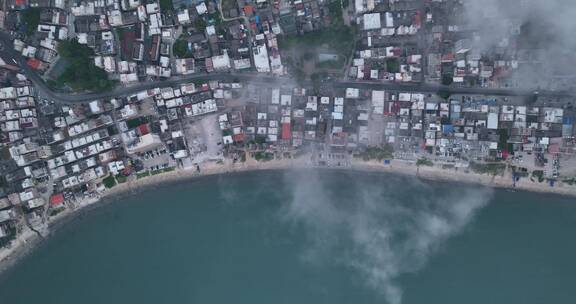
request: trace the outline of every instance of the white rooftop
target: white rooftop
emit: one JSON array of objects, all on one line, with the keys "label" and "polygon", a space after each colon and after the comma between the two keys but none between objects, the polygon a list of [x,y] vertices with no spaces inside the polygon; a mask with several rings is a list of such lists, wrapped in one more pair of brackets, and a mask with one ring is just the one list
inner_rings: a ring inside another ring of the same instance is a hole
[{"label": "white rooftop", "polygon": [[380,29],[381,28],[381,24],[380,13],[371,13],[369,14],[364,14],[363,17],[363,21],[364,25],[363,29],[366,30]]}]

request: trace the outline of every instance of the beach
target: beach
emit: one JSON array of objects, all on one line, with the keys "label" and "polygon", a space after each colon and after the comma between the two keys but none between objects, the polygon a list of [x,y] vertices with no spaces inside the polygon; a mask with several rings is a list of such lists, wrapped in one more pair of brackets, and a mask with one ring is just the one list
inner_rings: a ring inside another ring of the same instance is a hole
[{"label": "beach", "polygon": [[[132,179],[104,191],[97,196],[87,198],[77,203],[74,209],[67,208],[62,212],[49,218],[49,226],[52,233],[67,222],[104,202],[115,202],[114,197],[134,194],[144,189],[161,186],[170,183],[205,176],[238,172],[245,172],[265,170],[315,169],[338,170],[348,170],[370,172],[398,174],[420,178],[427,180],[473,184],[489,187],[510,189],[572,196],[576,196],[576,187],[558,182],[553,188],[546,182],[541,183],[532,181],[528,178],[523,178],[516,182],[514,187],[512,175],[508,170],[502,176],[496,176],[475,173],[463,168],[456,168],[447,169],[437,166],[418,166],[413,162],[395,160],[387,164],[375,161],[354,160],[346,167],[318,167],[313,165],[309,156],[302,156],[295,159],[278,159],[262,162],[250,158],[246,162],[218,161],[208,161],[199,165],[199,171],[195,168],[184,170],[177,170],[138,179]],[[0,273],[7,269],[31,251],[45,239],[26,227],[12,243],[9,247],[0,249]]]}]

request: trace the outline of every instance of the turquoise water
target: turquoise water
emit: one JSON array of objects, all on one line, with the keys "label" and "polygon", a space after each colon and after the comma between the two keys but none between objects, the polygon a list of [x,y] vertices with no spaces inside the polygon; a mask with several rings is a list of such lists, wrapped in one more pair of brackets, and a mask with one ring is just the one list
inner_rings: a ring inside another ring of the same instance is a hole
[{"label": "turquoise water", "polygon": [[519,192],[513,193],[459,185],[424,182],[398,176],[334,171],[307,171],[303,172],[262,172],[210,177],[149,189],[98,208],[66,225],[32,254],[0,277],[0,303],[38,303],[49,304],[86,303],[338,303],[438,303],[499,304],[576,303],[576,244],[573,237],[576,227],[576,204],[570,198]]}]

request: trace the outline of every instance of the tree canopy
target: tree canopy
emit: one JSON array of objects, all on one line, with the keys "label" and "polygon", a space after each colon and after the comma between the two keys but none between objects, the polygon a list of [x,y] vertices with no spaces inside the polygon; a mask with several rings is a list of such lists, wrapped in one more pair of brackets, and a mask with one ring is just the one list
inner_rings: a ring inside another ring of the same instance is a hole
[{"label": "tree canopy", "polygon": [[27,35],[31,35],[36,31],[40,21],[40,9],[38,8],[32,8],[32,7],[26,9],[22,11],[22,19],[26,27],[26,31]]},{"label": "tree canopy", "polygon": [[75,90],[103,91],[111,89],[114,85],[114,81],[109,80],[106,71],[96,66],[92,58],[94,54],[93,50],[87,46],[79,43],[76,39],[59,42],[58,51],[60,56],[65,59],[68,64],[65,70],[58,78],[59,85],[68,86]]}]

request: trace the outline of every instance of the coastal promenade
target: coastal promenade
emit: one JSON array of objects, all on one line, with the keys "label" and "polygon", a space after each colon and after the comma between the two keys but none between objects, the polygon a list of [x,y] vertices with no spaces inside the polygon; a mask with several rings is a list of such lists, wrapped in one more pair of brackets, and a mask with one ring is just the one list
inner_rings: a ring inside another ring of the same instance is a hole
[{"label": "coastal promenade", "polygon": [[[320,167],[314,166],[308,154],[295,159],[278,159],[260,163],[252,158],[243,163],[233,163],[229,160],[222,163],[208,161],[199,165],[200,171],[194,169],[173,171],[130,181],[118,185],[101,193],[99,197],[93,197],[78,203],[75,209],[68,209],[50,219],[50,227],[54,228],[62,225],[84,211],[96,207],[102,202],[117,202],[116,197],[127,195],[135,195],[154,187],[161,187],[177,181],[185,181],[193,178],[221,174],[231,174],[237,172],[247,172],[265,170],[347,170],[363,172],[396,174],[433,181],[441,181],[462,184],[472,184],[488,187],[556,194],[576,197],[576,187],[560,182],[553,187],[546,183],[533,182],[528,178],[524,178],[514,183],[510,172],[495,176],[484,174],[479,174],[463,169],[444,169],[438,166],[418,166],[412,162],[396,160],[387,165],[382,162],[355,160],[348,167]],[[27,229],[20,234],[18,238],[11,247],[0,249],[0,272],[4,271],[28,253],[43,240],[39,235]]]}]

